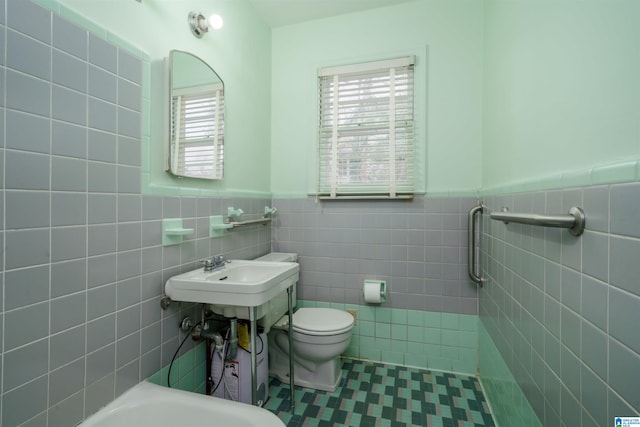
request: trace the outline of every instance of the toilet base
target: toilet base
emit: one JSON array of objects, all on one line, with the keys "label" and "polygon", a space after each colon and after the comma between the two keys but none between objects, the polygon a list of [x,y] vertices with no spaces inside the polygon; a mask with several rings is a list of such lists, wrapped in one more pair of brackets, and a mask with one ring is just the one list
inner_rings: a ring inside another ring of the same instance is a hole
[{"label": "toilet base", "polygon": [[[340,356],[322,363],[316,364],[314,369],[310,370],[306,368],[294,361],[294,385],[302,387],[331,392],[335,391],[340,384],[341,380],[341,376],[342,360]],[[289,384],[289,356],[277,348],[273,348],[269,345],[269,375],[276,378],[283,383]]]}]

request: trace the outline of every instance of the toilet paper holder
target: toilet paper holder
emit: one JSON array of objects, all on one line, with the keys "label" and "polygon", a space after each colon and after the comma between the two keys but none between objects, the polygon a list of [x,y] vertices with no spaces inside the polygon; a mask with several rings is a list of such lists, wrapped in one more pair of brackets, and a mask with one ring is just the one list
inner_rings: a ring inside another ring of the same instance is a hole
[{"label": "toilet paper holder", "polygon": [[387,286],[386,281],[376,280],[365,280],[363,286],[363,297],[365,303],[377,304],[384,303],[387,297]]}]

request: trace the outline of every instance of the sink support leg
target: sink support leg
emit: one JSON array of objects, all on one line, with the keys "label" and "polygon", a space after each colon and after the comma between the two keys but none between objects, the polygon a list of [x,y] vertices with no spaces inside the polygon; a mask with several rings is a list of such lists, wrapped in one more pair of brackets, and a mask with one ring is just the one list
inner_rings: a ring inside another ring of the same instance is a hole
[{"label": "sink support leg", "polygon": [[250,307],[250,327],[251,331],[250,336],[250,346],[251,350],[250,354],[251,368],[251,393],[252,405],[257,406],[257,358],[256,353],[257,345],[256,347],[257,324],[256,320],[257,314],[257,307],[253,306],[255,307]]},{"label": "sink support leg", "polygon": [[288,328],[289,350],[290,387],[290,408],[292,413],[295,413],[295,405],[294,378],[294,356],[293,333],[293,290],[291,285],[287,290],[288,298]]}]

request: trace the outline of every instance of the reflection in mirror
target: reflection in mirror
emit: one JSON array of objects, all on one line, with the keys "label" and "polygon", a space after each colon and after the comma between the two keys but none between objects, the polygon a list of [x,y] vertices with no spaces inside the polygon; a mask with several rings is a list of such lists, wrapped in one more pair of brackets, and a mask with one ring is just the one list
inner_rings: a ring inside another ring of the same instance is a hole
[{"label": "reflection in mirror", "polygon": [[167,170],[173,175],[184,177],[220,180],[223,176],[224,150],[224,85],[221,79],[209,65],[190,53],[174,50],[169,53],[170,98],[170,135]]}]

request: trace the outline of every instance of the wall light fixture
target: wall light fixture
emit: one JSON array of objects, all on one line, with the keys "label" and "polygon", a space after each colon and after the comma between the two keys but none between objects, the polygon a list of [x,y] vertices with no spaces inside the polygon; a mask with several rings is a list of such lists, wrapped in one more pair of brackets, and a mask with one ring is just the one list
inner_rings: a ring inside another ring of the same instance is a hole
[{"label": "wall light fixture", "polygon": [[223,24],[223,20],[221,16],[217,14],[213,14],[208,18],[198,12],[191,11],[188,16],[188,21],[192,34],[198,38],[202,38],[205,33],[208,32],[209,28],[218,29],[222,28]]}]

